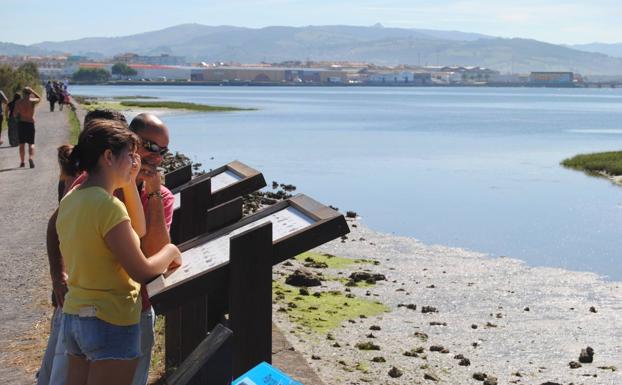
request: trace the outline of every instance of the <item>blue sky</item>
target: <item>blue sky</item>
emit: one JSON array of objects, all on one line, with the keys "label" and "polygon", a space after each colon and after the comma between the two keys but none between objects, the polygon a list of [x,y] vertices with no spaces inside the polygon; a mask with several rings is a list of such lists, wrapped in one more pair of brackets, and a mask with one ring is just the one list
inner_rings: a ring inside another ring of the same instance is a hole
[{"label": "blue sky", "polygon": [[27,44],[48,40],[56,41],[98,36],[120,36],[159,29],[183,23],[199,23],[209,25],[230,25],[252,27],[279,25],[297,26],[338,24],[351,25],[372,25],[379,22],[388,27],[419,28],[475,32],[504,37],[525,37],[555,43],[622,42],[622,0],[567,1],[539,0],[508,1],[490,0],[439,0],[435,1],[399,0],[304,0],[222,0],[218,1],[180,0],[118,0],[96,1],[54,0],[43,1],[25,0],[1,0],[0,7],[3,17],[0,26],[0,41]]}]

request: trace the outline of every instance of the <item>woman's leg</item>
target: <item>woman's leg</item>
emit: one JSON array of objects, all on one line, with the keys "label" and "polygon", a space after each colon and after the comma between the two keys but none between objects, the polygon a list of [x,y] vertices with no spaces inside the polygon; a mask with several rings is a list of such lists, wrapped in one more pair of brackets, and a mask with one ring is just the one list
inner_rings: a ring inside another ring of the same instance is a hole
[{"label": "woman's leg", "polygon": [[111,384],[122,385],[130,385],[132,381],[138,360],[134,359],[132,360],[109,360],[91,361],[89,368],[87,385],[107,385]]},{"label": "woman's leg", "polygon": [[20,166],[21,167],[23,167],[24,163],[25,151],[25,143],[21,143],[20,142],[19,147]]},{"label": "woman's leg", "polygon": [[89,374],[89,362],[84,358],[72,355],[68,355],[69,361],[67,380],[67,385],[86,385]]}]

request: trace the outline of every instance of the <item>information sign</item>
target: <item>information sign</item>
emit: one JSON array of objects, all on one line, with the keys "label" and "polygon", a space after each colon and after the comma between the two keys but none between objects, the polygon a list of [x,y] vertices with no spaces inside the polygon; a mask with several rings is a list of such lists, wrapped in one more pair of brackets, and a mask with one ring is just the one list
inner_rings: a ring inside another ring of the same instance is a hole
[{"label": "information sign", "polygon": [[273,265],[348,233],[349,229],[343,215],[303,194],[277,203],[216,232],[199,237],[179,245],[182,254],[183,266],[158,277],[147,285],[147,290],[156,309],[160,311],[168,307],[175,307],[181,299],[203,295],[215,287],[216,278],[210,277],[212,273],[218,273],[229,264],[230,238],[268,222],[272,223],[273,252],[271,256]]}]

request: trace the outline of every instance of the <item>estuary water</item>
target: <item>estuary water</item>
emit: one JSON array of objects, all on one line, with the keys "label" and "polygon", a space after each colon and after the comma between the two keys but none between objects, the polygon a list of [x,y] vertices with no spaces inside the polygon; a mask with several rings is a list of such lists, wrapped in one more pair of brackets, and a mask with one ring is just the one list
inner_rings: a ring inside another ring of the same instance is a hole
[{"label": "estuary water", "polygon": [[605,179],[591,177],[558,165],[561,160],[579,153],[619,150],[622,142],[622,89],[448,88],[220,87],[183,86],[70,86],[71,94],[101,96],[144,95],[169,100],[254,108],[258,111],[223,113],[173,113],[162,116],[171,131],[171,149],[185,153],[208,170],[237,159],[263,172],[269,185],[273,180],[296,185],[300,192],[345,211],[356,210],[366,225],[379,231],[414,237],[426,243],[461,247],[486,253],[493,257],[507,256],[521,259],[534,266],[548,266],[595,272],[613,280],[622,280],[622,187],[615,186]]}]

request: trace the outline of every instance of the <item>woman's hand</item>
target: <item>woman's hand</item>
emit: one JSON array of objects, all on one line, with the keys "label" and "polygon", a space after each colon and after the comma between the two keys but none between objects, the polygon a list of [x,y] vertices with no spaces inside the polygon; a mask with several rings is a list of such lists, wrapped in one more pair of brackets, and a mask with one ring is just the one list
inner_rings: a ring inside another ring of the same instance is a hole
[{"label": "woman's hand", "polygon": [[182,259],[180,250],[173,244],[168,244],[166,247],[168,248],[170,253],[174,256],[173,260],[170,263],[167,269],[167,270],[171,270],[181,266],[182,264]]},{"label": "woman's hand", "polygon": [[141,169],[141,157],[137,154],[139,153],[131,153],[130,155],[132,163],[132,165],[130,171],[130,184],[136,185],[136,178]]}]

